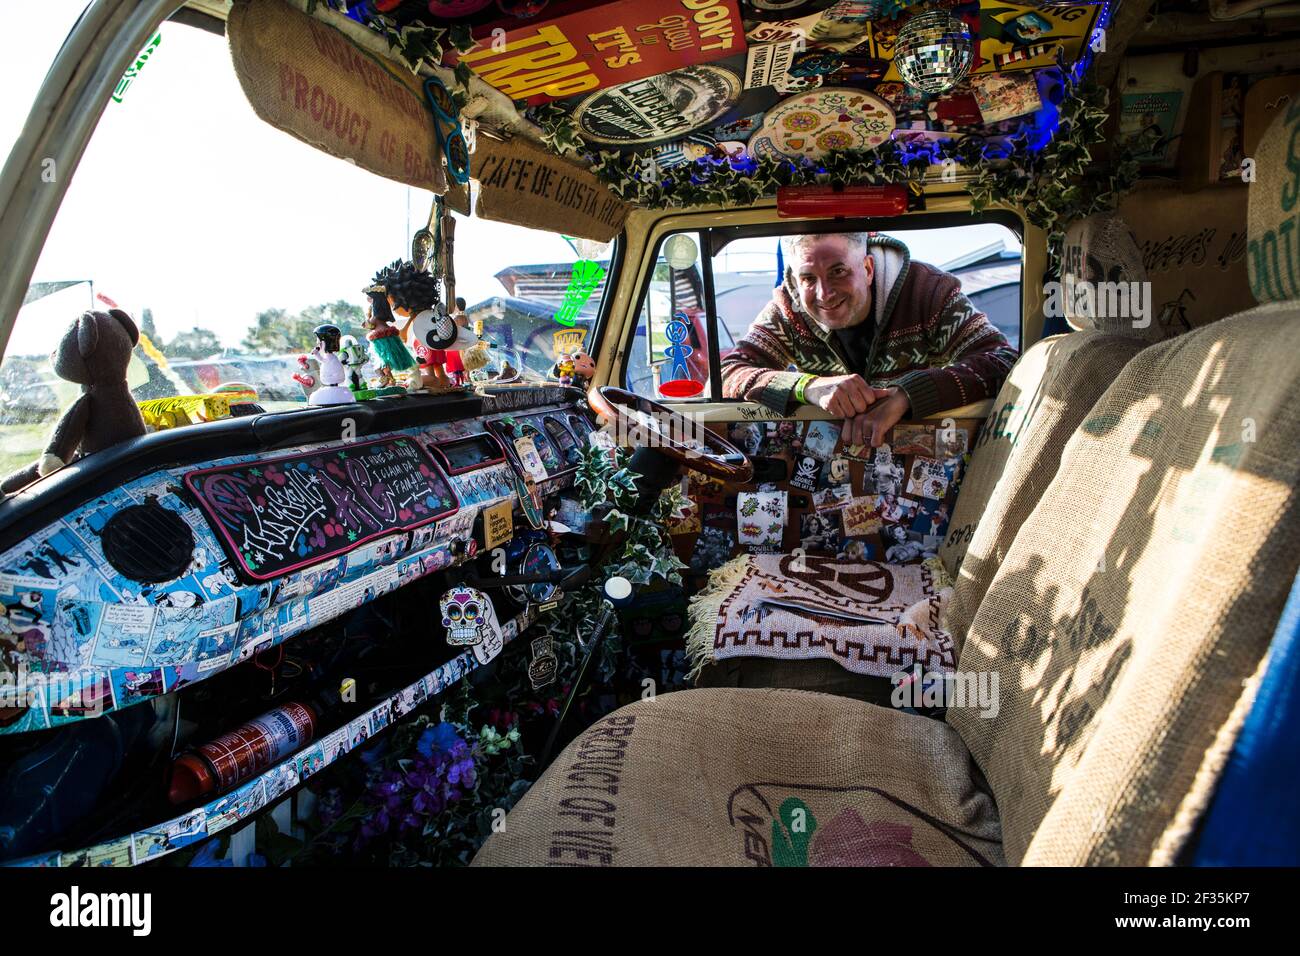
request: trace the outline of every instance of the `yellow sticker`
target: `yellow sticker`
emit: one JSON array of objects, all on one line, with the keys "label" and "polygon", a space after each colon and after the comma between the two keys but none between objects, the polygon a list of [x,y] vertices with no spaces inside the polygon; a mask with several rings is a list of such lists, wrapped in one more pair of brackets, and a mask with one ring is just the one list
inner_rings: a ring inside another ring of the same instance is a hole
[{"label": "yellow sticker", "polygon": [[484,542],[485,550],[490,550],[511,539],[513,528],[513,501],[507,500],[498,503],[484,510],[483,514]]}]

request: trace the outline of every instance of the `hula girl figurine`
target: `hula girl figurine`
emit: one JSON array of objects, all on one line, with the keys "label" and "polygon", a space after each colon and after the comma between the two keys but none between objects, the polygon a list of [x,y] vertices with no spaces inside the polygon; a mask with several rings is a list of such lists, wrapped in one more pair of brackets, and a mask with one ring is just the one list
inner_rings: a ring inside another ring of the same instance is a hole
[{"label": "hula girl figurine", "polygon": [[455,388],[446,373],[449,354],[473,347],[479,339],[449,316],[441,304],[438,277],[415,267],[414,263],[397,260],[376,275],[376,285],[384,287],[391,313],[406,319],[400,333],[410,342],[419,362],[424,386],[432,391],[445,392]]},{"label": "hula girl figurine", "polygon": [[416,367],[416,361],[404,344],[398,330],[393,326],[396,321],[391,308],[387,289],[383,282],[381,273],[370,287],[364,290],[369,302],[366,321],[362,324],[368,331],[367,335],[376,367],[394,372],[402,372]]}]

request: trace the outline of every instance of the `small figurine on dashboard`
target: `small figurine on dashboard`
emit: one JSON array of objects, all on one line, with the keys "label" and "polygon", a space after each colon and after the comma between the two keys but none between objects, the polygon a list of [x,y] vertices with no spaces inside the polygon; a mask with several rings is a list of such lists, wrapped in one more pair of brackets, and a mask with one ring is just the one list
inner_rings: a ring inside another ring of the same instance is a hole
[{"label": "small figurine on dashboard", "polygon": [[586,389],[595,372],[595,364],[583,346],[587,330],[580,328],[556,330],[553,334],[553,351],[557,358],[551,374],[556,377],[561,385],[573,385]]},{"label": "small figurine on dashboard", "polygon": [[384,287],[393,313],[407,319],[401,333],[411,344],[419,359],[424,387],[435,392],[449,391],[456,387],[447,376],[448,352],[465,350],[477,344],[478,339],[448,314],[441,303],[438,278],[431,274],[417,269],[412,263],[398,260],[376,275],[376,285]]},{"label": "small figurine on dashboard", "polygon": [[321,387],[312,393],[309,400],[311,405],[327,405],[352,403],[356,400],[351,391],[343,384],[347,377],[339,354],[341,331],[336,325],[323,324],[313,329],[318,342],[311,351],[319,363]]},{"label": "small figurine on dashboard", "polygon": [[381,381],[385,368],[391,374],[416,368],[416,362],[404,344],[398,330],[393,326],[396,320],[391,309],[387,291],[382,282],[377,282],[365,290],[369,303],[366,320],[363,324],[368,330],[367,338],[370,343],[374,363],[380,371]]},{"label": "small figurine on dashboard", "polygon": [[370,356],[353,335],[346,335],[340,339],[339,360],[347,371],[347,384],[357,402],[375,397],[375,392],[369,386],[363,374],[365,367],[370,364]]},{"label": "small figurine on dashboard", "polygon": [[0,489],[6,494],[11,494],[77,459],[109,448],[117,444],[146,434],[146,425],[127,383],[127,369],[133,350],[140,338],[136,323],[126,312],[112,307],[108,312],[86,311],[71,323],[50,357],[51,368],[58,377],[80,387],[80,394],[58,419],[40,459],[2,478]]},{"label": "small figurine on dashboard", "polygon": [[570,351],[559,354],[551,373],[557,378],[560,385],[565,386],[575,386],[583,389],[587,388],[595,371],[595,364],[591,358],[582,348],[578,347]]}]

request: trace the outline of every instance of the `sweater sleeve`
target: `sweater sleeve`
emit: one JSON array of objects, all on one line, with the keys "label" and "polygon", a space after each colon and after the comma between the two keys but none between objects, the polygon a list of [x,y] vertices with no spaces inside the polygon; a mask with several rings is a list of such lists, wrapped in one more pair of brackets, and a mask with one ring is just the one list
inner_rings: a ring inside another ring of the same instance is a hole
[{"label": "sweater sleeve", "polygon": [[784,327],[785,321],[778,304],[773,302],[755,319],[747,333],[736,343],[736,347],[720,361],[724,397],[758,402],[784,415],[794,402],[793,390],[801,375],[790,369],[794,362],[790,352]]},{"label": "sweater sleeve", "polygon": [[911,407],[910,416],[916,419],[996,396],[1019,353],[1006,338],[970,301],[957,287],[944,296],[926,324],[930,349],[927,368],[914,370],[899,377],[895,384],[907,394]]}]

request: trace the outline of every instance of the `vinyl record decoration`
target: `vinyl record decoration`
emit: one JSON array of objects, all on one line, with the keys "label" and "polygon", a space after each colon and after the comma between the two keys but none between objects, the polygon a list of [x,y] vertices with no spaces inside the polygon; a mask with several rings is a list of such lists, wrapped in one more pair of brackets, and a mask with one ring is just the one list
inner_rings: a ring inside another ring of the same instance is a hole
[{"label": "vinyl record decoration", "polygon": [[900,77],[911,87],[927,94],[939,94],[952,89],[966,77],[973,60],[973,43],[970,27],[946,10],[932,10],[913,17],[899,30],[894,51],[894,62]]},{"label": "vinyl record decoration", "polygon": [[663,351],[668,359],[666,378],[660,380],[659,391],[662,395],[673,398],[688,398],[701,394],[704,384],[691,378],[687,360],[693,349],[685,344],[689,331],[685,314],[678,311],[666,326],[665,334],[671,344]]}]

